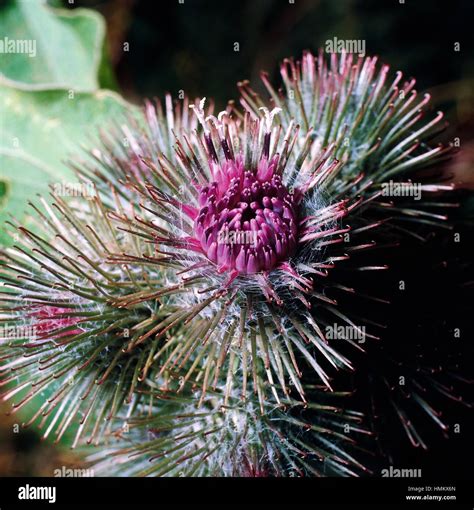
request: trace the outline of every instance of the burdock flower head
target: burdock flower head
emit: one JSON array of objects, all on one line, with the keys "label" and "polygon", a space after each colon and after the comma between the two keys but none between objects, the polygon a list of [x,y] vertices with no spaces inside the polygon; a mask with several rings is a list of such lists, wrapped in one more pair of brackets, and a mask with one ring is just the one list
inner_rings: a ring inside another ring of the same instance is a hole
[{"label": "burdock flower head", "polygon": [[219,266],[219,271],[231,271],[238,274],[252,274],[273,269],[280,263],[287,261],[294,252],[297,245],[299,200],[284,185],[280,176],[275,172],[278,160],[275,156],[271,162],[265,158],[261,160],[256,170],[246,169],[240,156],[234,160],[230,160],[221,165],[214,164],[212,168],[213,182],[199,190],[199,203],[201,207],[195,220],[195,234],[208,258]]},{"label": "burdock flower head", "polygon": [[[270,390],[276,395],[289,394],[288,381],[292,383],[304,400],[304,391],[299,381],[301,373],[294,351],[298,351],[328,386],[329,380],[308,343],[314,347],[334,366],[350,366],[349,362],[329,345],[311,314],[311,300],[315,298],[327,303],[323,283],[314,285],[315,278],[322,279],[338,257],[325,254],[325,247],[342,241],[341,234],[347,231],[339,220],[362,203],[352,197],[332,196],[327,187],[341,169],[339,163],[331,156],[334,146],[314,151],[310,131],[302,136],[297,126],[291,125],[284,132],[275,119],[280,110],[262,108],[259,119],[251,119],[249,113],[240,120],[221,112],[218,116],[206,115],[203,101],[193,106],[201,131],[181,132],[176,145],[175,162],[159,155],[156,165],[147,160],[151,174],[149,179],[141,183],[130,177],[126,185],[142,194],[141,212],[132,218],[113,214],[121,227],[155,243],[156,255],[152,260],[142,258],[139,263],[162,265],[167,283],[173,290],[166,304],[177,309],[171,318],[153,330],[153,334],[163,335],[179,323],[189,324],[199,334],[197,338],[162,353],[163,371],[194,355],[205,364],[205,370],[216,378],[222,368],[228,370],[230,382],[234,377],[243,378],[243,396],[251,384],[263,394]],[[116,256],[116,263],[132,261],[126,254]],[[186,375],[186,380],[199,368],[198,361]],[[258,367],[260,363],[265,367],[265,382],[261,377]],[[202,386],[204,395],[210,380],[205,376]]]},{"label": "burdock flower head", "polygon": [[[338,162],[331,157],[331,149],[309,156],[309,144],[300,144],[298,149],[292,149],[297,140],[298,129],[291,126],[282,142],[281,138],[281,128],[272,129],[273,118],[279,113],[278,107],[270,112],[264,107],[264,116],[257,121],[251,121],[248,116],[242,123],[227,119],[223,111],[217,119],[211,115],[204,120],[202,104],[197,114],[202,123],[206,142],[209,173],[208,182],[202,185],[198,179],[190,181],[197,193],[198,207],[180,204],[184,213],[189,215],[194,222],[194,235],[202,251],[216,265],[218,272],[230,272],[232,279],[240,275],[267,274],[276,269],[288,270],[289,262],[297,251],[298,245],[313,239],[308,233],[320,230],[310,223],[313,217],[303,215],[311,208],[307,201],[317,193],[322,201],[323,172],[330,175],[338,171]],[[317,179],[321,181],[319,191],[313,193]],[[339,211],[343,209],[344,203],[340,201],[335,209]],[[323,221],[320,226],[321,233],[326,230]],[[219,131],[223,133],[218,141],[215,136]],[[335,214],[333,220],[341,215]],[[334,232],[324,232],[328,235]]]},{"label": "burdock flower head", "polygon": [[[210,133],[210,129],[220,128],[221,132],[230,126],[224,123],[225,116],[204,118],[202,103],[197,114],[204,128],[205,138],[209,153],[210,182],[203,185],[196,183],[199,207],[186,209],[194,221],[194,234],[203,252],[216,266],[218,272],[229,272],[231,280],[239,275],[266,274],[275,269],[290,271],[289,260],[293,256],[305,230],[304,225],[308,218],[301,217],[303,193],[299,188],[290,187],[284,182],[286,166],[279,153],[270,154],[271,142],[278,143],[272,139],[272,122],[275,115],[279,113],[278,107],[270,112],[264,108],[265,117],[249,127],[251,137],[258,143],[251,148],[256,154],[244,156],[239,145],[249,144],[249,140],[239,140],[236,147],[223,135],[218,144],[223,157],[219,158]],[[231,124],[230,128],[239,132],[240,126]],[[310,178],[302,183],[308,191]],[[326,164],[324,160],[317,163],[322,166]],[[243,137],[250,135],[244,132]]]}]

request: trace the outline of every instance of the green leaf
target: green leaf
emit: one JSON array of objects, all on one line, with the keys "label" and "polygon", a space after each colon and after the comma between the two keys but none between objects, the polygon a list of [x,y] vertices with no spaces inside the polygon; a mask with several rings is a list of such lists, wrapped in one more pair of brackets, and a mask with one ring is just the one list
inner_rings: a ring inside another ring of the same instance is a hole
[{"label": "green leaf", "polygon": [[0,56],[0,76],[4,81],[19,88],[41,90],[53,88],[66,88],[78,91],[92,91],[99,88],[98,77],[99,67],[101,62],[105,29],[103,18],[96,12],[85,9],[66,10],[53,8],[38,0],[14,0],[0,8],[0,51],[3,44],[3,51]]},{"label": "green leaf", "polygon": [[90,146],[98,132],[98,128],[106,126],[108,121],[115,119],[130,106],[114,92],[99,90],[93,93],[76,93],[71,97],[68,90],[30,91],[19,90],[9,86],[0,84],[0,222],[2,226],[0,233],[0,242],[7,242],[7,236],[3,231],[4,221],[9,218],[9,214],[20,220],[25,220],[26,201],[34,199],[38,193],[45,196],[49,193],[49,183],[76,182],[72,171],[64,164],[67,158],[79,152],[81,144],[85,143]]}]

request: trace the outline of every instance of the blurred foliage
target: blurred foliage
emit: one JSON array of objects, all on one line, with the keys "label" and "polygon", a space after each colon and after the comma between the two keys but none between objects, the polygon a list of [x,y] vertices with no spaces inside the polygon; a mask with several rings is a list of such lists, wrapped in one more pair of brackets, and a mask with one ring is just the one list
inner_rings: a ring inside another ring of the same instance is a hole
[{"label": "blurred foliage", "polygon": [[73,179],[73,173],[65,164],[66,158],[77,152],[81,143],[92,137],[95,129],[123,109],[126,104],[114,93],[99,90],[99,78],[113,86],[112,70],[108,64],[100,65],[103,55],[105,27],[102,17],[93,11],[80,9],[74,11],[52,8],[38,1],[15,0],[0,4],[1,25],[0,38],[32,40],[36,42],[34,58],[24,53],[5,53],[0,60],[0,221],[0,243],[11,242],[4,232],[3,224],[12,214],[17,220],[23,219],[27,201],[35,198],[38,193],[46,197],[49,193],[49,184]]},{"label": "blurred foliage", "polygon": [[52,477],[56,469],[67,468],[86,468],[85,463],[70,451],[63,451],[46,442],[41,440],[34,429],[22,429],[13,417],[5,417],[6,409],[0,405],[0,412],[2,416],[0,423],[0,476],[37,476]]},{"label": "blurred foliage", "polygon": [[[49,184],[74,180],[73,172],[65,164],[67,158],[79,152],[81,143],[92,140],[93,134],[92,129],[117,116],[124,108],[124,104],[116,94],[108,91],[97,91],[93,93],[78,93],[71,96],[69,91],[61,89],[38,91],[24,91],[0,83],[0,116],[2,120],[2,126],[0,130],[0,166],[2,170],[1,179],[7,186],[7,199],[0,210],[0,220],[2,224],[12,213],[19,221],[24,215],[27,201],[35,199],[38,194],[45,196],[49,195]],[[0,241],[7,242],[7,234],[0,234]]]},{"label": "blurred foliage", "polygon": [[0,60],[0,72],[5,79],[19,86],[26,85],[33,89],[70,88],[79,91],[92,91],[98,88],[97,74],[102,54],[102,47],[105,29],[103,19],[95,11],[80,9],[70,11],[62,9],[57,10],[39,2],[28,2],[17,0],[8,2],[1,9],[2,20],[0,34],[1,39],[6,37],[11,40],[25,40],[35,43],[28,53],[9,53]]}]

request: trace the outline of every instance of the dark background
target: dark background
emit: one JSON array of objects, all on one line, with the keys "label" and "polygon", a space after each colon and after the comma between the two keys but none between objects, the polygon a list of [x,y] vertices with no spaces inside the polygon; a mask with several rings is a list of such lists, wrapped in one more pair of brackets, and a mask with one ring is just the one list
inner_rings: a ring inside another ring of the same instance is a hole
[{"label": "dark background", "polygon": [[[472,98],[472,80],[474,76],[474,63],[472,57],[472,25],[474,17],[474,3],[468,0],[405,0],[404,4],[396,0],[293,0],[243,0],[235,1],[203,0],[172,0],[158,1],[116,0],[110,1],[76,0],[74,5],[91,7],[105,15],[108,25],[109,49],[116,71],[120,88],[128,97],[161,96],[167,91],[175,94],[182,88],[191,96],[210,95],[224,107],[226,100],[237,97],[235,82],[246,78],[257,81],[261,68],[276,74],[279,61],[288,56],[298,57],[305,48],[315,51],[335,36],[341,39],[365,39],[367,55],[378,55],[395,70],[401,70],[409,77],[416,76],[421,91],[436,86],[447,100]],[[461,52],[454,53],[454,42],[461,42]],[[124,41],[130,43],[129,52],[122,52]],[[240,52],[233,52],[234,41],[240,43]]]}]

